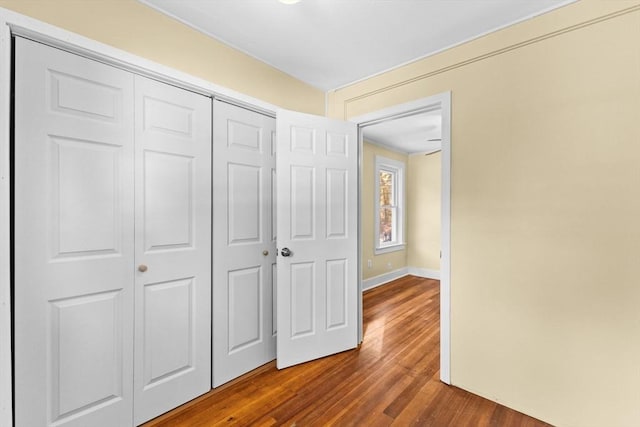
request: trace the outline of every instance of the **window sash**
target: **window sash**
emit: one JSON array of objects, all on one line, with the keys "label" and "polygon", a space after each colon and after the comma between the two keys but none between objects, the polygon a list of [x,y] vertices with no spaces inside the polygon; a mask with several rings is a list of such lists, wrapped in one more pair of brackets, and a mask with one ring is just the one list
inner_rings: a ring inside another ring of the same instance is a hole
[{"label": "window sash", "polygon": [[404,163],[376,156],[375,179],[376,190],[375,231],[376,235],[375,242],[375,250],[389,249],[393,247],[399,247],[398,250],[404,245],[403,228],[403,207],[399,205],[404,204],[403,197]]}]

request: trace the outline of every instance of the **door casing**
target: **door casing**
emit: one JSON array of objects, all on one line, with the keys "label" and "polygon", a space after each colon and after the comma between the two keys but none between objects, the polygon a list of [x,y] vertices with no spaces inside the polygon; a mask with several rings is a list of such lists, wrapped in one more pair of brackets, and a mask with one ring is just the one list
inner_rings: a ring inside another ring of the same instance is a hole
[{"label": "door casing", "polygon": [[[451,290],[450,285],[450,264],[451,204],[450,196],[451,180],[451,91],[442,93],[386,108],[348,119],[358,124],[359,132],[359,151],[361,157],[363,151],[363,127],[409,115],[441,109],[442,113],[442,149],[441,164],[442,168],[441,197],[441,243],[440,284],[440,378],[443,383],[450,384],[450,332],[451,328],[450,309]],[[358,273],[360,290],[359,311],[359,341],[363,338],[362,314],[362,242],[359,237]],[[358,193],[359,216],[362,211],[361,194],[361,187]],[[362,156],[360,159],[359,176],[360,188],[362,184]],[[362,236],[361,221],[358,221],[359,227],[358,235]]]}]

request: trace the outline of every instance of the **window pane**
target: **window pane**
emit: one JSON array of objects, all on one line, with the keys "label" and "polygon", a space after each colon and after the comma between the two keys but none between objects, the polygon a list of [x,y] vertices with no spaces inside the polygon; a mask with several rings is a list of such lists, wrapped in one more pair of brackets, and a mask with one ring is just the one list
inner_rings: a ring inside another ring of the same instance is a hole
[{"label": "window pane", "polygon": [[387,206],[394,205],[393,198],[393,185],[394,173],[387,171],[381,170],[379,174],[380,198],[380,206]]},{"label": "window pane", "polygon": [[380,218],[379,227],[380,225],[379,233],[380,245],[394,241],[393,218],[393,208],[381,208],[379,212]]}]

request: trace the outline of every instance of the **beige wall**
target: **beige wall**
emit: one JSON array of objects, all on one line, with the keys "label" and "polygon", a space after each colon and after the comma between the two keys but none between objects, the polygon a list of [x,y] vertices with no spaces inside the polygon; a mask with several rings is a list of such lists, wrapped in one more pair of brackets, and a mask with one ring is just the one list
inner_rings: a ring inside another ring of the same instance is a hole
[{"label": "beige wall", "polygon": [[[366,142],[363,145],[363,157],[361,194],[362,210],[361,214],[362,244],[362,263],[363,279],[367,279],[396,270],[407,267],[407,254],[406,250],[397,251],[384,254],[376,255],[374,251],[375,213],[375,203],[374,199],[375,189],[375,156],[380,155],[395,160],[401,161],[407,164],[408,159],[407,155],[388,150]],[[367,261],[372,260],[372,268],[368,268]],[[409,230],[405,226],[405,238]],[[392,267],[387,267],[389,262]],[[405,189],[408,190],[408,182]]]},{"label": "beige wall", "polygon": [[451,375],[452,383],[558,426],[628,427],[640,425],[640,196],[640,1],[582,0],[559,10],[329,94],[329,110],[332,117],[350,117],[445,91],[452,90],[451,277]]},{"label": "beige wall", "polygon": [[[363,261],[362,259],[363,278],[368,279],[406,267],[412,267],[436,271],[440,271],[440,237],[441,181],[441,153],[435,153],[428,156],[422,155],[405,155],[365,142],[363,148],[362,222]],[[374,171],[376,154],[405,162],[406,183],[405,194],[405,232],[406,250],[385,254],[375,255],[374,249],[375,219],[375,177]],[[372,268],[368,268],[368,260],[372,260]],[[391,269],[387,266],[391,262]]]},{"label": "beige wall", "polygon": [[0,6],[51,24],[201,78],[220,85],[285,108],[324,116],[324,93],[265,64],[208,37],[134,0],[0,0]]},{"label": "beige wall", "polygon": [[407,208],[407,219],[410,232],[407,236],[407,266],[435,271],[440,271],[441,189],[441,152],[426,155],[422,154],[410,155],[408,159],[407,173],[408,177]]}]

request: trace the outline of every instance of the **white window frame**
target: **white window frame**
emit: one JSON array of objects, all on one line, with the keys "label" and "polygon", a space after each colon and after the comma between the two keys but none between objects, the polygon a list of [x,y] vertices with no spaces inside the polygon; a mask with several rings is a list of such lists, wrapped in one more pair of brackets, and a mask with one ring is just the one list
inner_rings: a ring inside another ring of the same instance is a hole
[{"label": "white window frame", "polygon": [[[405,214],[405,163],[378,155],[375,158],[375,167],[374,184],[375,188],[374,203],[374,251],[376,255],[386,253],[397,251],[404,250],[406,245],[404,238]],[[381,243],[380,240],[380,188],[380,180],[379,176],[381,171],[393,172],[395,176],[393,189],[395,202],[393,206],[395,210],[396,239],[388,243]]]}]

